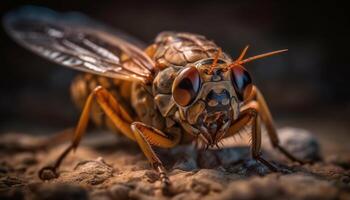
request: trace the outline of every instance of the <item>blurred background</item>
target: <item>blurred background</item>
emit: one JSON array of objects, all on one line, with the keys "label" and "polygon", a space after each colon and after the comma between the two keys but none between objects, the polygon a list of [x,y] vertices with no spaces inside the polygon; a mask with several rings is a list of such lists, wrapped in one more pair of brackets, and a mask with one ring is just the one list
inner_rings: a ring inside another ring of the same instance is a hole
[{"label": "blurred background", "polygon": [[[0,8],[1,16],[8,11],[24,5],[39,5],[63,12],[68,11],[78,11],[123,31],[150,44],[159,32],[166,30],[172,30],[199,33],[214,41],[233,57],[237,57],[246,44],[250,45],[248,56],[285,48],[290,49],[287,53],[253,62],[246,65],[253,77],[255,82],[261,89],[265,96],[279,127],[284,126],[294,126],[308,129],[321,136],[328,149],[342,146],[343,150],[348,150],[350,120],[350,84],[348,83],[350,71],[349,60],[349,33],[347,29],[350,17],[347,6],[335,1],[324,3],[297,3],[293,1],[235,1],[231,3],[215,1],[174,1],[170,3],[149,1],[145,4],[129,1],[89,1],[85,0],[67,1],[52,0],[20,1],[2,1]],[[9,38],[1,26],[0,31],[1,76],[0,81],[0,133],[28,131],[35,133],[47,130],[58,130],[75,125],[79,114],[70,101],[69,84],[77,72],[49,62],[20,47]]]}]

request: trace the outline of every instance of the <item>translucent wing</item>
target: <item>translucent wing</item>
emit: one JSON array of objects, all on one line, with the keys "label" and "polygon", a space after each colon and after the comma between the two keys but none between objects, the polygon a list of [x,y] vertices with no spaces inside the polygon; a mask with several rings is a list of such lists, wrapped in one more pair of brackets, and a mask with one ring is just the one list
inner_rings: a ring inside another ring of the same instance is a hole
[{"label": "translucent wing", "polygon": [[71,13],[61,14],[44,8],[36,7],[24,7],[24,8],[6,15],[3,22],[6,30],[17,42],[36,53],[50,60],[62,65],[78,70],[114,78],[136,81],[140,81],[145,83],[151,80],[154,63],[140,48],[143,48],[140,43],[126,35],[116,31],[113,31],[102,25],[78,13]]}]

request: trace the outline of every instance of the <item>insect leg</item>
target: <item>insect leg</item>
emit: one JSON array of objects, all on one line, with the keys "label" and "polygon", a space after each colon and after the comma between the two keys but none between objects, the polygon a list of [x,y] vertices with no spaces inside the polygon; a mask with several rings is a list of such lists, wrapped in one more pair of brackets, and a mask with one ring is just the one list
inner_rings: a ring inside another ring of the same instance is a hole
[{"label": "insect leg", "polygon": [[260,91],[256,86],[253,86],[250,95],[246,98],[245,103],[247,103],[251,101],[257,101],[260,111],[259,109],[259,114],[267,130],[267,132],[269,136],[270,141],[273,147],[276,148],[288,158],[293,161],[300,162],[298,163],[303,164],[306,162],[299,159],[294,156],[283,147],[279,145],[279,140],[276,129],[275,128],[272,116],[270,111],[263,96]]},{"label": "insect leg", "polygon": [[252,124],[252,147],[251,151],[252,153],[252,157],[268,167],[271,171],[278,171],[277,168],[261,157],[261,127],[259,113],[259,106],[256,101],[251,101],[242,107],[241,109],[239,118],[235,121],[229,129],[229,133],[226,137],[232,136],[236,134],[242,128],[250,123]]},{"label": "insect leg", "polygon": [[180,134],[168,135],[164,133],[157,129],[140,122],[133,122],[131,126],[134,133],[135,138],[143,152],[151,164],[154,169],[159,173],[160,179],[162,183],[163,191],[168,189],[170,182],[168,177],[167,177],[165,169],[161,161],[157,156],[151,146],[152,145],[163,148],[171,148],[175,146],[179,143],[181,138]]},{"label": "insect leg", "polygon": [[228,134],[226,134],[225,138],[227,137],[234,136],[235,134],[239,133],[240,130],[247,125],[248,125],[249,122],[251,122],[252,118],[253,117],[245,112],[241,112],[237,120],[234,121],[231,126],[228,130]]},{"label": "insect leg", "polygon": [[110,118],[113,123],[124,135],[133,140],[135,140],[134,135],[130,127],[132,120],[130,115],[126,111],[114,98],[107,90],[98,85],[88,97],[86,101],[82,112],[77,126],[75,130],[72,142],[60,155],[52,166],[47,166],[43,168],[39,171],[39,177],[43,180],[51,179],[59,176],[56,172],[64,158],[67,156],[70,151],[75,149],[78,147],[79,143],[85,132],[89,120],[92,103],[96,100],[98,104],[102,109],[106,115]]}]

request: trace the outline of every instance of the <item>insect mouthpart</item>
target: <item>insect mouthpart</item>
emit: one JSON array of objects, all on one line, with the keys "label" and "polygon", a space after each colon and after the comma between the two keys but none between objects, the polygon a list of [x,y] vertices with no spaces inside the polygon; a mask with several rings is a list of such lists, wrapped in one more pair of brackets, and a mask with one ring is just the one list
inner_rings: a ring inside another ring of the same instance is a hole
[{"label": "insect mouthpart", "polygon": [[209,146],[213,146],[217,144],[222,138],[231,124],[231,110],[227,111],[223,111],[212,113],[203,113],[198,124],[199,125],[199,129],[204,137],[206,141],[205,141]]}]

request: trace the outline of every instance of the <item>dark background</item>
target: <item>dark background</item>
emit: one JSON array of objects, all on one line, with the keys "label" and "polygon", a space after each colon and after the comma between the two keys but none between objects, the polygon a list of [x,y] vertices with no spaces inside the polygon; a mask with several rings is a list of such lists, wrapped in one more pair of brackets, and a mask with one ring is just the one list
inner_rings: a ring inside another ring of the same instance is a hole
[{"label": "dark background", "polygon": [[[309,128],[315,131],[326,131],[331,137],[338,133],[348,134],[350,109],[349,64],[349,31],[345,28],[350,24],[348,6],[335,1],[324,3],[303,3],[276,1],[237,1],[233,3],[213,1],[180,2],[165,3],[150,1],[145,4],[129,1],[60,1],[56,0],[46,1],[2,1],[0,8],[1,15],[22,5],[39,5],[59,11],[78,11],[132,35],[150,44],[158,33],[165,30],[187,31],[202,34],[213,40],[232,56],[236,58],[245,45],[250,44],[248,55],[252,55],[285,48],[289,49],[288,53],[253,62],[246,65],[254,78],[255,83],[262,89],[279,125],[291,125]],[[21,131],[28,127],[47,127],[57,129],[73,125],[77,121],[78,113],[70,101],[69,92],[69,85],[76,72],[49,62],[20,47],[7,36],[1,27],[0,34],[1,75],[0,84],[1,95],[0,102],[0,131]]]}]

